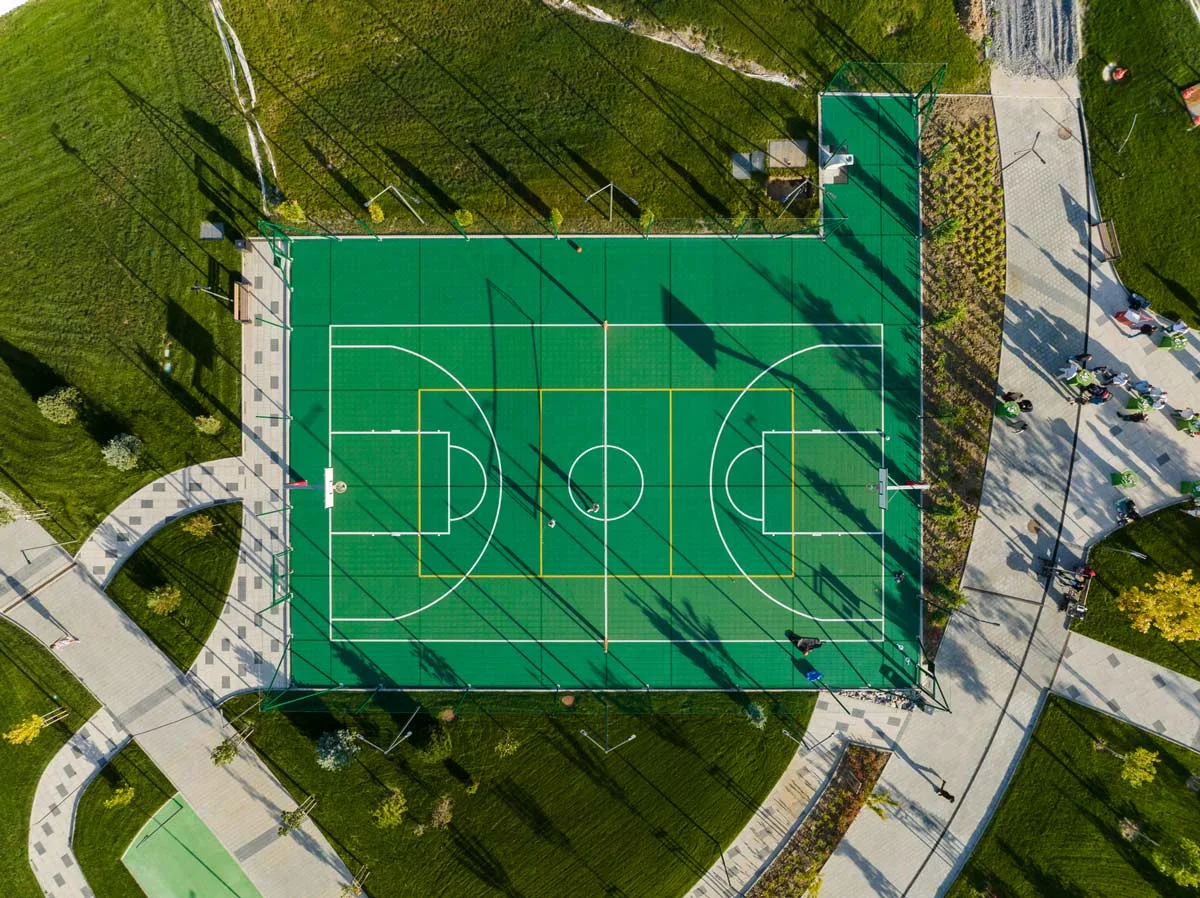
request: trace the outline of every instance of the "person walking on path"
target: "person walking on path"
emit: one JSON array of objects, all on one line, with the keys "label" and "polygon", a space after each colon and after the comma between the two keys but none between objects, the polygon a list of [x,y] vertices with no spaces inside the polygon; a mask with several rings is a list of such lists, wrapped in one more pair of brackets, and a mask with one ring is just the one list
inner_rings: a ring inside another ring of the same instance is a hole
[{"label": "person walking on path", "polygon": [[1189,408],[1179,409],[1175,410],[1174,414],[1176,418],[1178,418],[1184,421],[1191,421],[1196,417],[1196,413],[1190,406]]},{"label": "person walking on path", "polygon": [[1069,380],[1075,377],[1083,368],[1076,359],[1069,359],[1065,365],[1058,370],[1057,374],[1060,379],[1065,380]]},{"label": "person walking on path", "polygon": [[1104,368],[1101,376],[1105,386],[1129,387],[1130,377],[1128,373],[1108,368]]},{"label": "person walking on path", "polygon": [[943,779],[941,784],[935,791],[936,795],[947,800],[952,803],[956,802],[956,797],[945,789],[946,781]]}]

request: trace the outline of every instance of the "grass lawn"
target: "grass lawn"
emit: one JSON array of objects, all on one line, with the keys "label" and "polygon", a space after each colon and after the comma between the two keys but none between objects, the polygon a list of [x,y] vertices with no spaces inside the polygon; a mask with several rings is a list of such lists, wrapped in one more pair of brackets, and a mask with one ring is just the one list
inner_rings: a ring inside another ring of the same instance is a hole
[{"label": "grass lawn", "polygon": [[[363,202],[390,183],[417,195],[428,229],[450,230],[450,214],[460,206],[474,211],[479,230],[539,231],[552,206],[565,215],[564,230],[608,230],[607,211],[585,207],[581,198],[612,181],[641,204],[623,210],[629,223],[647,206],[657,214],[656,230],[693,229],[701,219],[727,218],[739,209],[772,215],[760,186],[731,178],[730,152],[765,148],[769,138],[816,136],[816,94],[844,60],[950,62],[945,90],[986,89],[987,77],[957,20],[952,0],[894,0],[873,4],[835,0],[795,4],[777,0],[746,4],[693,0],[599,3],[614,14],[680,29],[693,24],[721,47],[804,80],[803,90],[751,79],[679,50],[536,2],[457,0],[422,5],[393,0],[323,5],[319,18],[301,5],[232,1],[225,8],[256,70],[262,124],[276,142],[283,192],[328,227],[357,229],[351,218],[364,215]],[[384,230],[423,230],[395,198],[386,198]]]},{"label": "grass lawn", "polygon": [[[1186,503],[1161,510],[1115,532],[1091,550],[1088,562],[1098,571],[1088,596],[1088,613],[1085,621],[1074,626],[1077,632],[1157,663],[1195,679],[1200,679],[1200,642],[1171,643],[1159,636],[1156,629],[1144,634],[1131,628],[1128,615],[1116,606],[1118,595],[1127,588],[1151,583],[1158,570],[1174,573],[1200,568],[1200,520],[1183,513],[1192,504]],[[1111,549],[1140,552],[1148,556],[1147,562]]]},{"label": "grass lawn", "polygon": [[[810,696],[786,697],[791,723],[771,714],[760,732],[727,696],[656,696],[659,710],[704,706],[710,713],[611,718],[611,743],[636,733],[636,739],[606,756],[579,734],[583,728],[603,743],[604,716],[579,710],[550,715],[510,713],[521,697],[487,696],[468,701],[448,728],[454,754],[443,763],[422,763],[421,754],[435,721],[426,715],[415,720],[413,738],[387,757],[365,746],[348,769],[333,773],[318,768],[314,744],[321,734],[349,725],[385,748],[409,715],[366,714],[362,716],[253,711],[242,719],[255,725],[251,742],[296,798],[316,794],[315,820],[352,870],[369,864],[371,894],[379,898],[438,894],[473,898],[500,894],[528,898],[560,898],[565,895],[663,898],[683,894],[718,857],[719,849],[738,833],[794,754],[797,745],[780,731],[784,726],[799,737],[814,705]],[[369,815],[392,786],[404,789],[409,810],[399,829],[380,830]],[[450,828],[414,834],[414,825],[428,822],[436,800],[445,793],[454,801]],[[494,748],[507,731],[521,744],[514,757],[501,758]],[[420,695],[424,707],[442,710],[461,697]],[[250,696],[233,698],[224,708],[231,717],[254,701]],[[480,783],[476,794],[466,792],[472,778]],[[528,703],[554,704],[531,695]]]},{"label": "grass lawn", "polygon": [[0,892],[8,898],[42,898],[42,893],[29,865],[28,838],[31,810],[37,783],[46,765],[68,739],[100,707],[94,698],[57,661],[51,653],[13,625],[0,620],[0,732],[6,732],[15,724],[33,714],[43,714],[53,709],[56,703],[68,709],[69,715],[64,722],[47,727],[30,745],[14,746],[0,740],[0,767],[3,771],[4,788],[0,792]]},{"label": "grass lawn", "polygon": [[[0,406],[5,412],[5,437],[0,443],[0,488],[52,512],[47,526],[60,538],[81,539],[127,494],[166,471],[239,451],[240,338],[228,306],[189,287],[207,282],[226,293],[237,255],[231,244],[200,244],[198,224],[210,215],[247,229],[256,215],[257,191],[235,162],[245,129],[222,96],[229,83],[217,38],[190,7],[205,13],[203,4],[121,0],[89,5],[50,0],[32,3],[0,18],[0,201]],[[43,419],[35,405],[36,398],[64,382],[80,388],[89,408],[81,424],[60,426]],[[146,442],[141,468],[125,474],[103,465],[99,446],[119,432],[131,432]],[[195,432],[192,417],[213,414],[227,422],[222,434],[211,438]],[[169,344],[174,371],[168,375],[161,366]]]},{"label": "grass lawn", "polygon": [[[241,533],[242,503],[229,503],[192,514],[208,514],[217,526],[208,537],[200,539],[184,531],[183,525],[192,515],[171,522],[153,536],[135,552],[108,586],[107,593],[151,638],[180,669],[186,671],[196,658],[220,616],[230,589],[237,562]],[[164,584],[179,586],[183,596],[181,606],[170,615],[158,615],[148,609],[146,602],[152,590]]]},{"label": "grass lawn", "polygon": [[[1116,266],[1123,281],[1132,290],[1146,295],[1159,313],[1180,313],[1194,326],[1200,323],[1200,253],[1196,252],[1197,210],[1200,206],[1200,179],[1192,177],[1200,134],[1189,132],[1190,120],[1179,96],[1181,89],[1200,80],[1200,25],[1187,3],[1134,0],[1092,0],[1086,5],[1085,38],[1087,53],[1079,67],[1094,172],[1102,213],[1116,222],[1123,256]],[[1118,62],[1131,71],[1129,84],[1115,85],[1101,79],[1107,62]],[[1119,154],[1136,112],[1138,119],[1127,145]]]},{"label": "grass lawn", "polygon": [[[949,892],[949,898],[974,898],[973,888],[991,887],[996,898],[1184,898],[1196,894],[1159,873],[1149,859],[1153,847],[1142,840],[1127,842],[1117,828],[1125,817],[1139,824],[1146,836],[1162,843],[1167,836],[1195,838],[1200,829],[1200,801],[1185,785],[1190,774],[1200,772],[1200,755],[1055,696],[1051,697],[1001,803],[962,874]],[[1095,739],[1105,739],[1113,750],[1123,754],[1140,747],[1160,753],[1156,781],[1136,788],[1120,779],[1121,760],[1092,746]]]},{"label": "grass lawn", "polygon": [[[80,801],[74,837],[74,847],[77,860],[97,898],[143,898],[144,893],[121,861],[121,856],[139,830],[176,791],[170,782],[135,743],[130,743],[111,761],[89,785]],[[128,806],[108,809],[102,805],[124,783],[133,786],[136,794]]]}]

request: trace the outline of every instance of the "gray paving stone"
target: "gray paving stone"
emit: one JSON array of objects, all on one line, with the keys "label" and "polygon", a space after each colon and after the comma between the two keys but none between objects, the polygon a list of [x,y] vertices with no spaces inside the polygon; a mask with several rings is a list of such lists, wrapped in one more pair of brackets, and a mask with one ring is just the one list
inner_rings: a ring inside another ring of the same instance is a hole
[{"label": "gray paving stone", "polygon": [[1121,662],[1116,654],[1110,654],[1107,659],[1110,665],[1115,668],[1119,666]]}]

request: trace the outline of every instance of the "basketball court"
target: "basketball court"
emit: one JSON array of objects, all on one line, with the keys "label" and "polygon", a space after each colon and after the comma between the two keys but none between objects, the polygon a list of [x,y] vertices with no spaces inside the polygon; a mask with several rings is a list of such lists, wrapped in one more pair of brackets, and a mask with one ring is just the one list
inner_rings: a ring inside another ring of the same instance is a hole
[{"label": "basketball court", "polygon": [[[919,494],[904,488],[921,479],[917,118],[910,98],[856,94],[822,97],[822,143],[854,154],[848,182],[829,187],[822,238],[637,237],[291,238],[285,250],[289,282],[289,465],[296,485],[289,493],[290,675],[295,686],[508,689],[812,689],[815,671],[832,687],[905,687],[918,677],[921,584]],[[795,648],[797,637],[823,640],[807,657]]]}]

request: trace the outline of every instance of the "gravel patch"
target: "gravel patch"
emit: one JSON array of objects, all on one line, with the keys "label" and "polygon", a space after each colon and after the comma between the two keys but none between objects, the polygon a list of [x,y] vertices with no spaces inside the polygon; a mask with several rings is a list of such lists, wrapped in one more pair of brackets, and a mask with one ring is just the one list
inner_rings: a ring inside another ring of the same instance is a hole
[{"label": "gravel patch", "polygon": [[1081,4],[1073,0],[995,0],[991,11],[992,57],[1006,71],[1019,75],[1057,78],[1073,74],[1081,52]]}]

